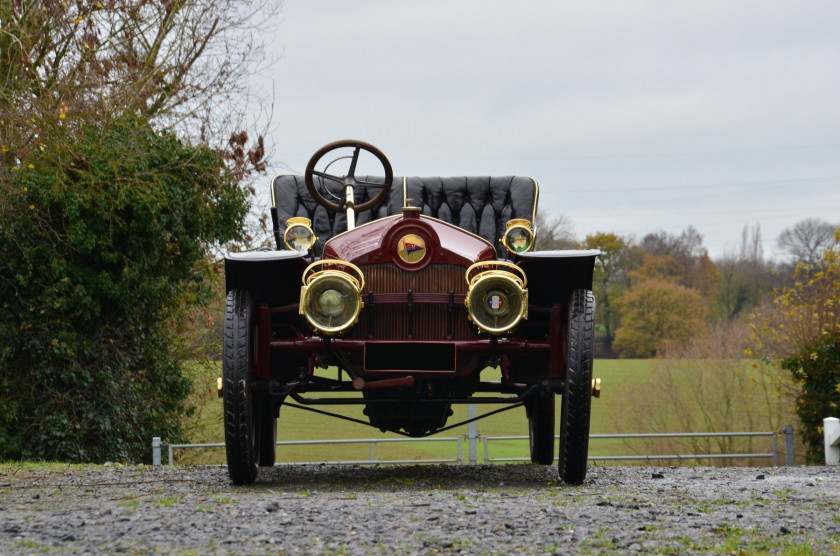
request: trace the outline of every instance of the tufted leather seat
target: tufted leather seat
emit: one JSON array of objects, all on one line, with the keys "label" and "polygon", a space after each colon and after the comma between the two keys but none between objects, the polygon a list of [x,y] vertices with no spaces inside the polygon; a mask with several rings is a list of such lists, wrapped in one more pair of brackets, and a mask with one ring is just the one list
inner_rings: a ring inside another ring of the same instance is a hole
[{"label": "tufted leather seat", "polygon": [[[513,218],[525,218],[533,223],[537,208],[538,188],[536,181],[530,178],[508,176],[504,177],[395,177],[385,203],[375,210],[357,214],[356,223],[360,225],[375,219],[400,213],[407,197],[413,206],[421,206],[423,214],[445,221],[484,238],[495,246],[500,257],[504,255],[504,249],[499,242],[505,230],[506,221]],[[310,219],[315,233],[319,239],[315,249],[316,256],[320,255],[324,243],[333,236],[346,230],[346,215],[341,212],[331,214],[324,207],[317,204],[306,189],[303,176],[293,175],[279,175],[272,181],[272,215],[277,246],[282,250],[286,219],[300,215]],[[377,190],[356,187],[354,195],[357,204],[369,199]],[[332,193],[340,199],[340,188]],[[364,179],[372,182],[374,178],[365,177]]]}]

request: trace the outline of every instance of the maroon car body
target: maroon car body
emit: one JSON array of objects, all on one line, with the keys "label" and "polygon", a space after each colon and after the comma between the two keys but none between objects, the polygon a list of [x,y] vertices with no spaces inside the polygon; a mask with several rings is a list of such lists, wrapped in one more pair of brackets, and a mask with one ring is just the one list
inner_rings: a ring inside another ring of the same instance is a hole
[{"label": "maroon car body", "polygon": [[[593,269],[598,250],[544,251],[505,249],[511,237],[489,238],[464,228],[478,219],[462,216],[471,213],[493,214],[478,203],[460,205],[460,218],[450,217],[450,206],[435,217],[426,202],[442,192],[420,178],[393,178],[388,167],[385,179],[352,182],[342,209],[365,205],[364,186],[379,183],[387,192],[379,206],[357,216],[359,225],[332,235],[336,222],[321,220],[320,240],[307,249],[290,250],[281,238],[298,221],[309,230],[309,217],[282,218],[308,209],[317,224],[323,190],[301,187],[301,176],[280,176],[273,181],[274,221],[278,250],[228,254],[225,260],[227,297],[224,346],[224,394],[226,439],[229,471],[234,484],[253,483],[259,466],[274,465],[277,420],[282,404],[330,413],[328,405],[363,404],[370,426],[410,436],[426,436],[445,429],[453,403],[487,403],[525,406],[529,424],[532,462],[544,465],[553,462],[555,426],[555,394],[561,397],[559,471],[565,482],[580,483],[585,478],[591,396],[598,392],[592,374],[592,342],[594,330]],[[519,227],[520,246],[532,240],[538,190],[536,181],[507,178],[509,200],[498,216]],[[463,200],[486,189],[470,186],[470,178],[457,178],[449,189],[453,198],[463,180]],[[347,178],[313,172],[338,182],[338,199],[347,193]],[[502,381],[482,380],[482,369],[500,367]],[[371,146],[361,142],[343,142],[337,146],[355,148],[353,157]],[[338,367],[338,378],[326,379],[316,368]],[[503,197],[492,192],[492,177],[487,179],[490,200]],[[509,218],[518,210],[531,219]],[[336,210],[320,214],[341,220]],[[276,194],[284,186],[295,194]]]}]

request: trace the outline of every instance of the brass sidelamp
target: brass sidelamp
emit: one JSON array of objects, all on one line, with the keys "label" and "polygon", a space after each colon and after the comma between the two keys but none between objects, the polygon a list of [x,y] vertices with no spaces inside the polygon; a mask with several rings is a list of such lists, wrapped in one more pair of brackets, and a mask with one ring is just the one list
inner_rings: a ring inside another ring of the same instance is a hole
[{"label": "brass sidelamp", "polygon": [[287,249],[299,251],[309,251],[318,239],[315,235],[311,227],[311,220],[305,217],[291,217],[286,222],[287,227],[284,233],[284,244]]},{"label": "brass sidelamp", "polygon": [[501,240],[506,250],[513,254],[517,254],[531,251],[534,247],[534,233],[532,227],[532,223],[526,219],[511,219],[506,224],[506,230],[504,235]]}]

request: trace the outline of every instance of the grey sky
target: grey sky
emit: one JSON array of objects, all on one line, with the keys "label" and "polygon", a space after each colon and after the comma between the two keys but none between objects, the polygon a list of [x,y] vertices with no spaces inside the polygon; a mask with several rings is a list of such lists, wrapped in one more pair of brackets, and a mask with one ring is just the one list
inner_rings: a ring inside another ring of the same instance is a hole
[{"label": "grey sky", "polygon": [[529,175],[541,182],[541,209],[569,216],[579,238],[598,230],[640,237],[648,232],[662,230],[677,233],[692,224],[702,233],[712,257],[737,246],[744,224],[760,224],[767,256],[775,251],[775,239],[784,228],[810,216],[840,223],[840,2],[713,1],[693,2],[659,1],[567,2],[339,1],[283,0],[283,17],[269,46],[274,102],[272,129],[267,141],[277,163],[269,172],[302,172],[311,153],[327,142],[348,137],[369,141],[387,153],[397,175]]}]

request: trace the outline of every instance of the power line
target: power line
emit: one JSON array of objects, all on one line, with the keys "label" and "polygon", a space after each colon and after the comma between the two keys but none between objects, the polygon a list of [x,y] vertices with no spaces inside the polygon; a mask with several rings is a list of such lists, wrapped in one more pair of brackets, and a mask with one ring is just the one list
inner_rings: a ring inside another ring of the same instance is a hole
[{"label": "power line", "polygon": [[[612,192],[632,192],[645,191],[708,188],[733,187],[752,185],[784,185],[794,183],[813,182],[840,179],[840,176],[816,176],[818,177],[792,178],[773,180],[763,180],[709,184],[676,185],[662,186],[629,187],[611,188],[597,188],[599,189],[586,188],[585,192],[591,193]],[[545,186],[541,189],[547,189]]]},{"label": "power line", "polygon": [[[792,209],[798,213],[805,211],[809,213],[814,213],[814,207],[787,207],[782,209],[742,209],[722,211],[699,211],[677,212],[670,211],[664,212],[631,212],[617,213],[605,210],[594,212],[575,212],[573,217],[585,217],[602,216],[607,215],[611,217],[629,217],[652,216],[697,216],[710,215],[733,214],[755,214],[773,212],[783,212],[784,214],[773,216],[769,216],[766,218],[775,218],[789,216]],[[832,210],[840,210],[840,206],[820,206],[819,211]],[[569,212],[565,214],[572,216]]]},{"label": "power line", "polygon": [[840,144],[755,148],[735,149],[726,149],[702,151],[633,153],[578,155],[566,155],[551,153],[535,155],[506,154],[504,153],[479,156],[463,155],[441,155],[438,150],[433,154],[425,153],[419,155],[417,150],[413,152],[406,158],[410,160],[415,157],[420,160],[426,161],[435,159],[442,160],[480,161],[489,160],[582,160],[650,158],[658,158],[753,153],[770,152],[783,152],[817,150],[834,149],[840,149]]}]

